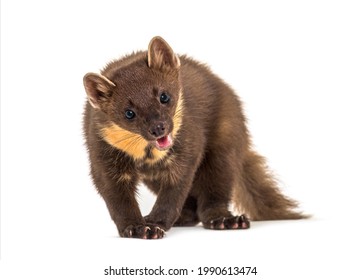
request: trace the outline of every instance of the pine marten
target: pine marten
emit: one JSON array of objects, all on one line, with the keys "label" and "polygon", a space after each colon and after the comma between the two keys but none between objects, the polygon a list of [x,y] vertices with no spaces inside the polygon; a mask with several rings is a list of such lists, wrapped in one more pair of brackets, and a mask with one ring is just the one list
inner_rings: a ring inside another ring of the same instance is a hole
[{"label": "pine marten", "polygon": [[[127,237],[149,239],[159,239],[173,226],[193,226],[201,222],[204,228],[217,230],[236,229],[246,229],[250,227],[250,220],[298,219],[306,217],[296,210],[297,202],[283,195],[268,171],[264,159],[252,149],[250,138],[241,102],[231,88],[204,65],[184,55],[178,56],[162,37],[154,37],[150,42],[147,51],[136,52],[117,60],[110,62],[99,74],[93,73],[86,74],[83,80],[88,99],[85,107],[84,120],[84,132],[90,160],[92,179],[98,191],[103,198],[121,237]],[[137,186],[142,181],[157,197],[155,204],[149,215],[143,217],[136,200]],[[240,216],[234,215],[229,210],[232,203],[246,213]]]}]

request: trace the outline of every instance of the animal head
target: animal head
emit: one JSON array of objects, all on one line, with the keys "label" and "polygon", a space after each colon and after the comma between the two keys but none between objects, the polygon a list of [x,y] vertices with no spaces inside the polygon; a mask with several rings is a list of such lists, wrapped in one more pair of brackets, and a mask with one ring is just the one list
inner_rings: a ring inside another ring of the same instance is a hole
[{"label": "animal head", "polygon": [[159,152],[168,150],[172,145],[181,124],[182,92],[180,81],[180,60],[167,43],[160,37],[154,37],[149,44],[148,51],[133,54],[108,64],[101,74],[89,73],[84,76],[84,86],[90,103],[94,110],[101,114],[106,123],[102,129],[104,139],[110,144],[124,151],[138,159],[143,158],[148,150],[153,151],[153,156],[157,157],[164,154]]}]

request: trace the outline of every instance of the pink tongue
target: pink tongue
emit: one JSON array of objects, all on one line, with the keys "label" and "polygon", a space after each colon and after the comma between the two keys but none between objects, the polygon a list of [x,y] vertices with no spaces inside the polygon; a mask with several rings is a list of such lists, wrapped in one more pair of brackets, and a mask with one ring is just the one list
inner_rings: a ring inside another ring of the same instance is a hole
[{"label": "pink tongue", "polygon": [[171,135],[167,135],[163,137],[156,140],[157,142],[157,146],[162,149],[167,148],[172,145],[172,140],[170,136]]}]

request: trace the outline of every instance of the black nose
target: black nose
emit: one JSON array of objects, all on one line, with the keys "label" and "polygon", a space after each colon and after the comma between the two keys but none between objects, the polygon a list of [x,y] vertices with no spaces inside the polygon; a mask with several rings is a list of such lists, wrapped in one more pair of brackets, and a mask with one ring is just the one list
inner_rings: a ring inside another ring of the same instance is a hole
[{"label": "black nose", "polygon": [[165,132],[165,123],[163,122],[156,122],[150,127],[149,132],[152,136],[157,137],[157,138],[160,137],[164,136]]}]

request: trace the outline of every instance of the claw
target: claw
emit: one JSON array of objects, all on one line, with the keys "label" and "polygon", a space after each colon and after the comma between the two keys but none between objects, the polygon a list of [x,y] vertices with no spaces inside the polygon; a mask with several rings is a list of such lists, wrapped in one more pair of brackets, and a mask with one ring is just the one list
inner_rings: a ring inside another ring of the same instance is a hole
[{"label": "claw", "polygon": [[225,227],[224,222],[226,218],[224,217],[223,216],[222,222],[219,227],[220,229],[224,229]]},{"label": "claw", "polygon": [[241,221],[240,225],[242,229],[248,229],[250,226],[249,220],[248,219],[245,215],[241,215],[240,217]]},{"label": "claw", "polygon": [[164,233],[164,230],[162,228],[158,227],[156,227],[156,230],[161,232]]},{"label": "claw", "polygon": [[165,231],[161,228],[157,226],[156,228],[155,226],[155,232],[156,232],[154,236],[156,238],[161,238],[165,235]]},{"label": "claw", "polygon": [[210,222],[210,229],[214,229],[214,222],[212,219]]},{"label": "claw", "polygon": [[239,217],[237,217],[235,223],[230,227],[233,229],[237,229],[239,226],[238,222],[239,224]]}]

